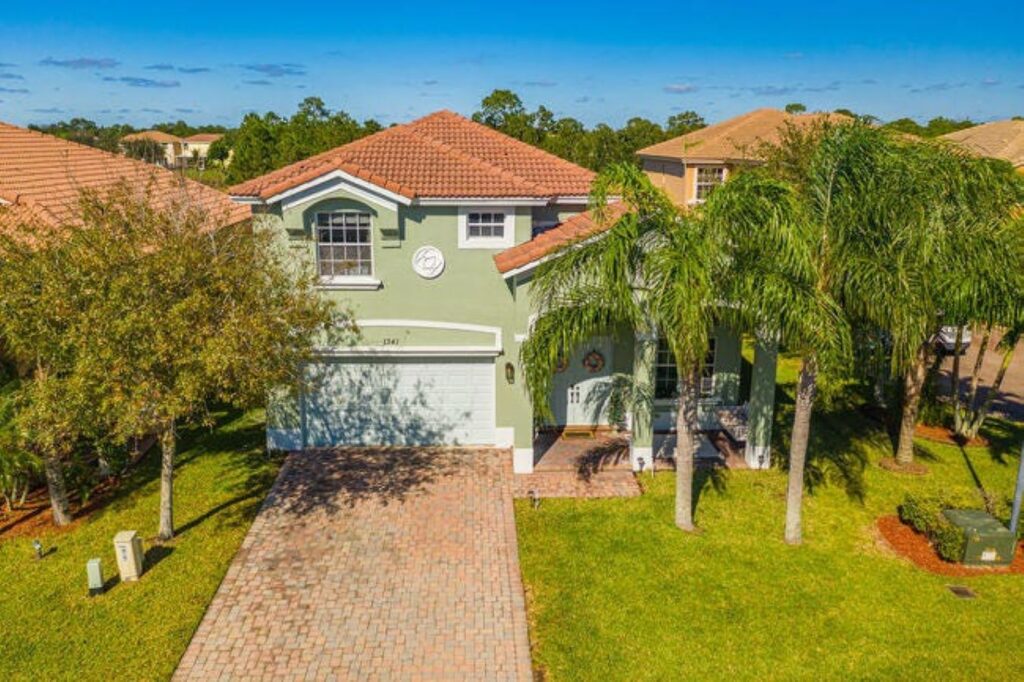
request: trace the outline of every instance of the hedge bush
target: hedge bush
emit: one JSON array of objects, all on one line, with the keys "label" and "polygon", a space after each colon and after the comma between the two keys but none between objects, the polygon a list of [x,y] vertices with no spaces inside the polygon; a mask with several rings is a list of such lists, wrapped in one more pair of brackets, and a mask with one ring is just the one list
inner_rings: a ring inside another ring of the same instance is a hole
[{"label": "hedge bush", "polygon": [[989,498],[983,501],[977,497],[960,497],[951,495],[929,496],[907,494],[898,509],[900,520],[927,536],[939,555],[947,561],[958,562],[962,559],[965,543],[962,531],[951,523],[942,512],[946,509],[974,509],[987,511],[1005,524],[1010,517],[1012,501],[1008,499]]}]

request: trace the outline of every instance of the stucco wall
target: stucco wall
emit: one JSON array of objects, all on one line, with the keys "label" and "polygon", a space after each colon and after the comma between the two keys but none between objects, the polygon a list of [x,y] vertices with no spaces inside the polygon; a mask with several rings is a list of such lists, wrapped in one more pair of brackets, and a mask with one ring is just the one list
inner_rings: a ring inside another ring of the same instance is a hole
[{"label": "stucco wall", "polygon": [[[356,320],[375,319],[416,320],[481,325],[500,329],[502,352],[494,361],[498,429],[514,427],[516,444],[529,444],[532,413],[522,382],[523,373],[518,366],[519,345],[515,337],[526,332],[529,314],[526,283],[518,287],[500,277],[492,257],[499,249],[459,249],[457,207],[401,207],[393,211],[340,189],[330,195],[284,210],[278,205],[272,207],[257,220],[259,229],[270,229],[295,261],[311,269],[315,264],[315,213],[343,209],[367,211],[372,215],[373,276],[381,282],[379,290],[363,291],[323,288],[322,294],[341,308],[351,310]],[[363,345],[380,345],[385,341],[396,349],[406,346],[460,346],[493,344],[493,336],[457,330],[418,328],[367,328],[364,332]],[[434,280],[423,279],[412,270],[412,255],[425,244],[439,248],[445,259],[445,271]],[[512,207],[516,243],[530,239],[533,217],[531,207]],[[514,383],[507,382],[505,364],[514,363]]]}]

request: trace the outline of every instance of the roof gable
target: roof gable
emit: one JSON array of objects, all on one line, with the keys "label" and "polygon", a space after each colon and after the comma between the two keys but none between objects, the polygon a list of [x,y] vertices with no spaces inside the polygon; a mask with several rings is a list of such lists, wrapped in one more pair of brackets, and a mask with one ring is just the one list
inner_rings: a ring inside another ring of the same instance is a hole
[{"label": "roof gable", "polygon": [[407,124],[392,127],[230,188],[231,195],[268,200],[283,192],[327,174],[339,170],[410,199],[429,198],[551,198],[559,196],[586,196],[595,175],[590,171],[448,111],[440,111]]}]

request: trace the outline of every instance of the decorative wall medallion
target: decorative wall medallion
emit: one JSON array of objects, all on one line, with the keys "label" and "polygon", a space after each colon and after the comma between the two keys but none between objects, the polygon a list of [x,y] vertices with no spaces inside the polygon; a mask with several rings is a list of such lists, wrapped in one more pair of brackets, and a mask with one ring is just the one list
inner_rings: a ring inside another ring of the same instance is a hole
[{"label": "decorative wall medallion", "polygon": [[592,350],[583,358],[583,365],[589,373],[595,373],[601,371],[606,363],[604,357],[598,350]]},{"label": "decorative wall medallion", "polygon": [[441,251],[436,247],[430,245],[421,247],[414,252],[412,259],[412,266],[415,273],[426,279],[434,279],[441,275],[445,267],[445,260]]}]

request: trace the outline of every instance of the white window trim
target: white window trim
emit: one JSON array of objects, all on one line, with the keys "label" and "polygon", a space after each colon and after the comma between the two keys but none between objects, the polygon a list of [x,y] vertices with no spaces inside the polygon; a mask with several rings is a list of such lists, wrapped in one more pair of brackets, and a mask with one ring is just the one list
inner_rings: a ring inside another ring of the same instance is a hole
[{"label": "white window trim", "polygon": [[[515,245],[515,215],[514,208],[510,207],[491,206],[483,207],[461,206],[459,210],[458,219],[458,249],[506,249]],[[468,234],[468,214],[482,212],[487,213],[504,212],[504,233],[501,238],[487,237],[476,237],[470,238]]]},{"label": "white window trim", "polygon": [[708,342],[713,345],[711,364],[710,362],[711,369],[710,386],[707,392],[704,391],[703,378],[703,370],[708,364],[705,359],[701,366],[702,373],[699,382],[698,391],[700,400],[705,400],[717,398],[718,371],[717,373],[718,361],[719,345],[716,337],[712,336]]},{"label": "white window trim", "polygon": [[[374,221],[375,217],[372,212],[355,209],[344,209],[331,211],[316,211],[313,215],[314,253],[315,264],[318,277],[318,288],[330,290],[375,290],[381,288],[382,282],[376,278],[376,256],[374,246]],[[318,214],[325,214],[331,215],[335,213],[367,213],[370,217],[370,243],[370,275],[333,275],[327,276],[319,275],[319,248],[320,244],[319,235]]]},{"label": "white window trim", "polygon": [[[710,388],[706,393],[703,389],[703,370],[709,363],[703,361],[700,366],[701,371],[698,377],[698,403],[703,405],[720,403],[720,398],[717,391],[718,385],[718,370],[719,344],[716,336],[712,336],[709,341],[714,346],[711,365],[712,371]],[[669,398],[663,397],[657,397],[652,400],[655,405],[662,406],[672,405],[678,402],[678,397]],[[656,390],[658,368],[669,366],[658,362],[656,353],[653,365],[652,387]],[[677,394],[680,387],[677,385]]]},{"label": "white window trim", "polygon": [[723,164],[702,164],[693,166],[694,170],[694,175],[692,191],[692,198],[688,203],[692,205],[695,204],[702,204],[707,200],[698,198],[697,195],[699,168],[705,167],[721,168],[723,173],[722,176],[722,185],[727,181],[729,174],[729,170],[727,166]]},{"label": "white window trim", "polygon": [[316,288],[324,290],[376,290],[382,287],[382,282],[374,277],[370,276],[332,276],[328,277],[320,277],[318,282]]}]

